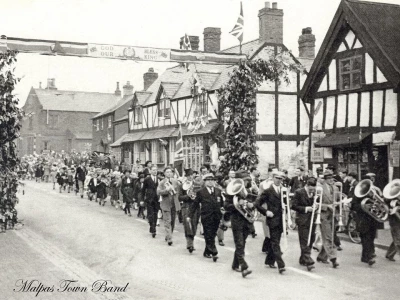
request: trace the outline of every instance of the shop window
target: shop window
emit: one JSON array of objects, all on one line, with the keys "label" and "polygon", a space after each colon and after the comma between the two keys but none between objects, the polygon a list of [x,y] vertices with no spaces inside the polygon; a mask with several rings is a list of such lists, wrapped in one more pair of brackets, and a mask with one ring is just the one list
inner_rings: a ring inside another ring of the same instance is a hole
[{"label": "shop window", "polygon": [[339,82],[340,90],[348,90],[357,89],[361,87],[362,75],[362,56],[360,55],[351,57],[345,58],[339,60]]},{"label": "shop window", "polygon": [[142,124],[142,108],[138,106],[134,108],[134,124]]},{"label": "shop window", "polygon": [[144,142],[140,142],[138,146],[139,155],[139,159],[142,164],[144,164],[146,160],[146,151],[145,144]]},{"label": "shop window", "polygon": [[208,105],[206,93],[203,93],[198,96],[198,101],[200,116],[208,115]]},{"label": "shop window", "polygon": [[186,137],[188,138],[183,138],[183,152],[185,160],[185,168],[191,168],[196,171],[199,171],[204,162],[203,137]]},{"label": "shop window", "polygon": [[157,163],[162,164],[165,162],[164,155],[164,147],[159,140],[158,142],[157,140],[156,145],[157,159]]},{"label": "shop window", "polygon": [[170,100],[168,99],[162,99],[159,101],[158,112],[158,116],[161,118],[169,119],[170,117]]},{"label": "shop window", "polygon": [[348,172],[356,172],[357,174],[361,174],[361,178],[368,173],[368,153],[366,149],[363,150],[355,148],[347,148],[349,149],[339,150],[337,155],[338,163],[339,170],[348,170]]}]

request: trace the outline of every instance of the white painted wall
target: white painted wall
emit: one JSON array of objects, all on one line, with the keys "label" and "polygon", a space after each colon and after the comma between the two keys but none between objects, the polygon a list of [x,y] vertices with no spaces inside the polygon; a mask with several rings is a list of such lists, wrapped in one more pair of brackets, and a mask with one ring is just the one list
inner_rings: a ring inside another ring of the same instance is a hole
[{"label": "white painted wall", "polygon": [[383,91],[374,91],[373,94],[373,118],[372,123],[373,121],[373,127],[381,127],[382,116],[383,102]]},{"label": "white painted wall", "polygon": [[346,113],[346,95],[339,95],[338,98],[338,102],[337,119],[337,123],[336,127],[338,128],[342,128],[345,127]]},{"label": "white painted wall", "polygon": [[397,117],[398,113],[397,108],[397,94],[394,93],[393,90],[389,89],[386,92],[385,114],[384,119],[385,117],[384,125],[387,126],[396,126],[397,122]]},{"label": "white painted wall", "polygon": [[368,53],[366,53],[365,58],[365,76],[366,84],[370,84],[373,83],[373,66],[374,64],[372,59]]},{"label": "white painted wall", "polygon": [[329,67],[329,90],[335,90],[337,89],[336,64],[336,59],[333,59]]},{"label": "white painted wall", "polygon": [[325,129],[333,129],[335,110],[335,97],[328,97],[327,100],[326,116],[325,123]]},{"label": "white painted wall", "polygon": [[270,164],[275,164],[275,142],[262,141],[258,141],[256,145],[260,148],[259,149],[257,153],[259,156],[259,161],[258,168],[262,176],[266,176],[268,172],[268,168]]},{"label": "white painted wall", "polygon": [[353,93],[349,94],[349,106],[348,123],[348,127],[357,126],[357,118],[358,100],[358,96],[356,93]]},{"label": "white painted wall", "polygon": [[297,95],[279,95],[278,98],[278,134],[297,134]]},{"label": "white painted wall", "polygon": [[[308,135],[309,133],[309,118],[303,103],[300,103],[300,134],[304,135]],[[308,110],[309,112],[310,110],[310,104],[304,104],[307,106]]]},{"label": "white painted wall", "polygon": [[363,92],[365,93],[361,93],[361,106],[360,121],[360,125],[361,127],[365,127],[369,126],[370,105],[370,93],[368,92]]},{"label": "white painted wall", "polygon": [[275,96],[273,95],[261,94],[257,94],[257,106],[256,104],[257,109],[258,119],[256,127],[257,134],[275,134]]},{"label": "white painted wall", "polygon": [[318,98],[320,99],[315,99],[315,104],[314,109],[315,109],[314,113],[313,128],[317,130],[321,130],[322,128],[323,116],[324,106],[323,99],[322,99]]},{"label": "white painted wall", "polygon": [[289,169],[291,158],[291,156],[295,154],[297,146],[297,142],[287,141],[280,141],[279,144],[279,168],[282,169]]}]

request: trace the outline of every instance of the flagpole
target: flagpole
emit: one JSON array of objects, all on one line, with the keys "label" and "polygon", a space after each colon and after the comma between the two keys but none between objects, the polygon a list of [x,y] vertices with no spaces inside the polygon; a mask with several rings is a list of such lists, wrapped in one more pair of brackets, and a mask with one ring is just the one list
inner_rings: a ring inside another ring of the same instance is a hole
[{"label": "flagpole", "polygon": [[240,56],[242,53],[242,42],[240,40]]}]

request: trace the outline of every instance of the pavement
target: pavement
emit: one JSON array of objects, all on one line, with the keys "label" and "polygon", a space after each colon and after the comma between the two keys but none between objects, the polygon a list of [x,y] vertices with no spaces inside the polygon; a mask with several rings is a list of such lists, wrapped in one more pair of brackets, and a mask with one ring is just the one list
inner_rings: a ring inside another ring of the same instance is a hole
[{"label": "pavement", "polygon": [[[257,238],[248,238],[246,246],[246,259],[253,273],[244,279],[237,273],[231,270],[234,248],[231,230],[225,233],[225,247],[218,246],[219,260],[215,263],[203,257],[204,239],[198,235],[195,241],[196,251],[190,255],[186,249],[182,224],[178,224],[173,237],[174,245],[168,246],[164,240],[163,229],[159,226],[156,238],[151,238],[146,221],[135,216],[129,217],[107,204],[103,208],[94,202],[66,193],[59,194],[50,184],[28,181],[25,188],[25,195],[20,194],[19,215],[25,225],[20,230],[10,230],[5,234],[0,234],[0,264],[3,268],[0,274],[0,300],[27,299],[109,299],[288,299],[397,299],[400,292],[400,261],[390,262],[384,258],[384,249],[376,249],[377,262],[372,268],[360,262],[360,245],[343,241],[344,250],[338,253],[339,269],[334,269],[329,265],[316,263],[316,268],[311,273],[298,264],[299,250],[297,232],[291,230],[288,236],[288,250],[284,255],[287,272],[281,276],[276,269],[270,269],[264,265],[265,254],[260,252],[263,241],[261,223],[256,223]],[[99,280],[108,280],[108,292],[91,292],[92,284]],[[23,282],[32,281],[32,286],[42,284],[42,290],[37,296],[34,287],[26,292],[19,291]],[[73,280],[68,291],[61,292],[60,283],[64,280]],[[111,287],[127,288],[123,291],[114,291]]]}]

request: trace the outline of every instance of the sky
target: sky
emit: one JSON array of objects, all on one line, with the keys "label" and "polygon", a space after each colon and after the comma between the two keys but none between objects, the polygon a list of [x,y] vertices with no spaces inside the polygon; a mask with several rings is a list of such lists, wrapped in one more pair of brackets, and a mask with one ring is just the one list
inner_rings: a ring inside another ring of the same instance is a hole
[{"label": "sky", "polygon": [[[222,31],[221,42],[222,49],[239,44],[237,39],[228,33],[236,23],[240,7],[240,0],[74,0],[1,0],[0,34],[12,37],[57,40],[92,43],[154,47],[179,49],[179,40],[184,34],[200,36],[200,50],[203,50],[203,31],[205,27],[220,27]],[[135,90],[143,90],[143,74],[151,67],[161,74],[166,68],[175,65],[170,63],[139,62],[88,58],[45,56],[21,53],[18,57],[17,76],[22,78],[16,91],[20,99],[20,106],[24,103],[31,87],[38,87],[40,81],[45,88],[48,78],[55,78],[57,88],[64,90],[72,90],[106,92],[114,92],[117,81],[123,85],[129,80],[134,86]],[[318,50],[341,0],[274,0],[284,12],[284,43],[297,57],[298,51],[298,38],[303,27],[311,27],[316,37],[316,50]],[[243,6],[245,27],[244,32],[244,42],[257,39],[259,35],[258,11],[265,6],[265,0],[243,0]],[[374,1],[400,4],[400,0]]]}]

